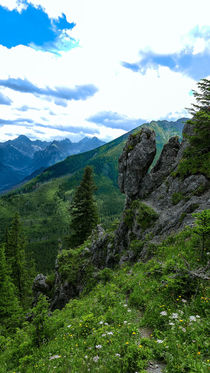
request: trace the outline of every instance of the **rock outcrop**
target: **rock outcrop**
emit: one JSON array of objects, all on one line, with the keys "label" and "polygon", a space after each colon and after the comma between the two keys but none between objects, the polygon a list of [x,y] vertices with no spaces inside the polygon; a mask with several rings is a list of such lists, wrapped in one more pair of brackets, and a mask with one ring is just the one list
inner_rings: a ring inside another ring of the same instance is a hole
[{"label": "rock outcrop", "polygon": [[[126,193],[126,204],[121,222],[116,232],[115,244],[115,248],[121,252],[128,249],[133,240],[145,240],[145,237],[149,237],[156,241],[173,232],[182,229],[184,225],[192,225],[193,221],[192,212],[198,212],[201,210],[210,208],[210,199],[209,180],[202,174],[191,175],[185,178],[184,180],[176,176],[177,167],[183,156],[184,151],[188,145],[188,136],[193,135],[193,128],[186,122],[183,132],[184,137],[182,143],[180,144],[177,137],[172,137],[164,147],[156,164],[149,174],[149,169],[151,161],[154,157],[154,148],[153,135],[150,135],[148,142],[146,139],[147,135],[142,131],[134,140],[139,142],[132,148],[130,147],[131,139],[129,139],[119,160],[119,186],[122,192]],[[149,144],[153,145],[150,153],[148,149]],[[127,149],[130,149],[128,157],[126,159]],[[146,220],[150,220],[150,224],[145,224]],[[142,149],[146,144],[146,150]]]},{"label": "rock outcrop", "polygon": [[132,198],[138,195],[140,182],[143,179],[152,163],[156,153],[155,135],[155,131],[145,128],[143,128],[140,132],[130,135],[121,155],[119,159],[119,174],[118,181],[119,187],[121,192],[126,194],[128,197]]}]

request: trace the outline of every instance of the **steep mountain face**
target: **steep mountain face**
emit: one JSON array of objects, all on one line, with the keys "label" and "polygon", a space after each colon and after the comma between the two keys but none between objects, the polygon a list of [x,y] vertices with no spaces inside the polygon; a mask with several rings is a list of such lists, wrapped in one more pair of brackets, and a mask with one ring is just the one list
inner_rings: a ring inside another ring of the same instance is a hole
[{"label": "steep mountain face", "polygon": [[93,149],[104,144],[105,143],[95,137],[91,139],[87,137],[77,143],[73,143],[68,139],[50,142],[35,140],[37,141],[32,141],[23,134],[14,140],[10,140],[4,143],[0,143],[0,158],[2,166],[2,172],[0,176],[0,193],[19,183],[32,174],[32,178],[35,171],[41,169],[48,167],[64,159],[70,155],[79,153]]}]

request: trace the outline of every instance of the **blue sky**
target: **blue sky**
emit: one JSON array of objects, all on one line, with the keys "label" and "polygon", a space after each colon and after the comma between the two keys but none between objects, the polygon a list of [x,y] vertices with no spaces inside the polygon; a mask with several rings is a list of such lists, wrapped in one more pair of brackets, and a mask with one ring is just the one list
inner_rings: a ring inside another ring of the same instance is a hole
[{"label": "blue sky", "polygon": [[174,120],[188,115],[186,108],[193,102],[192,91],[200,79],[210,77],[210,28],[209,24],[210,4],[209,0],[175,0],[108,0],[104,1],[92,0],[0,0],[0,59],[1,63],[0,76],[0,142],[24,134],[29,137],[49,140],[67,137],[75,142],[85,136],[96,136],[106,141],[117,137],[143,123],[158,119]]},{"label": "blue sky", "polygon": [[15,9],[11,11],[4,7],[0,6],[0,44],[9,48],[17,46],[21,44],[23,45],[30,46],[32,43],[38,47],[47,47],[48,49],[52,48],[53,50],[56,48],[56,44],[59,38],[65,30],[69,30],[76,26],[74,23],[70,23],[66,20],[66,16],[64,14],[56,20],[51,20],[41,7],[36,8],[30,4],[20,13]]}]

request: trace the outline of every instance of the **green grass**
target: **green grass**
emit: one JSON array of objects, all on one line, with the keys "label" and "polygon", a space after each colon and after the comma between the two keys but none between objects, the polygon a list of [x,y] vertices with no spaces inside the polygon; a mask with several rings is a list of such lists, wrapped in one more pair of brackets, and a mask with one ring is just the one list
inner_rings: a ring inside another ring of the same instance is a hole
[{"label": "green grass", "polygon": [[[54,372],[120,372],[145,372],[149,360],[157,360],[162,361],[166,364],[165,373],[182,373],[186,372],[207,373],[209,365],[209,343],[207,330],[209,326],[209,290],[205,281],[198,278],[193,278],[186,274],[185,260],[195,272],[200,267],[205,266],[207,256],[201,259],[199,236],[192,229],[188,228],[181,233],[170,237],[162,243],[153,247],[154,257],[146,263],[129,264],[115,270],[106,269],[98,273],[97,279],[93,272],[87,280],[87,285],[80,298],[71,300],[62,311],[57,310],[49,317],[44,320],[42,329],[43,337],[42,344],[38,349],[34,342],[34,322],[24,324],[22,329],[18,329],[14,336],[0,338],[0,344],[2,348],[0,373],[21,372]],[[143,332],[143,327],[150,327],[152,331],[151,335],[145,338]],[[64,265],[68,262],[68,253],[66,253]],[[95,277],[91,287],[87,286]],[[80,256],[85,246],[80,249]],[[70,261],[72,266],[72,255]]]}]

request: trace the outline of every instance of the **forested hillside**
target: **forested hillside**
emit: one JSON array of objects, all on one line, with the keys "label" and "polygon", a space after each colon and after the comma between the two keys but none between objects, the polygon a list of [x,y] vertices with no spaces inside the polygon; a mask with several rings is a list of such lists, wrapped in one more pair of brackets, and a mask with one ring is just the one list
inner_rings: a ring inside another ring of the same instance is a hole
[{"label": "forested hillside", "polygon": [[[5,195],[0,198],[0,240],[4,241],[5,229],[10,223],[16,212],[20,214],[26,237],[28,250],[33,256],[37,264],[37,269],[45,273],[53,269],[59,244],[58,241],[66,236],[69,232],[69,204],[72,198],[75,187],[79,184],[85,166],[89,165],[93,167],[95,181],[97,188],[95,195],[99,211],[100,221],[107,228],[114,220],[118,218],[123,209],[124,197],[120,192],[118,186],[118,160],[129,134],[128,133],[111,142],[91,151],[69,157],[65,160],[50,167],[45,171],[18,189]],[[157,153],[154,162],[158,157],[163,146],[167,142],[171,136],[178,135],[181,139],[183,126],[186,119],[181,119],[176,122],[159,121],[144,125],[143,127],[153,128],[157,135],[156,143],[157,145]],[[138,132],[140,127],[131,132]]]}]

